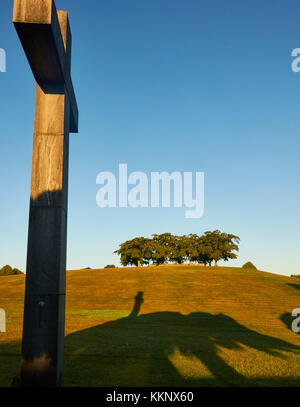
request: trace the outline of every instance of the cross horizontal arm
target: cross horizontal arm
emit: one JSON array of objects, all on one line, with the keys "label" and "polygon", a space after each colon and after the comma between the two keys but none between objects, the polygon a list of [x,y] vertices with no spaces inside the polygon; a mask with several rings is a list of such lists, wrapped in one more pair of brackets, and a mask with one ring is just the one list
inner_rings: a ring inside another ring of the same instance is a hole
[{"label": "cross horizontal arm", "polygon": [[65,38],[65,46],[61,31],[59,20],[56,9],[55,4],[53,0],[44,0],[41,7],[41,0],[15,0],[14,5],[13,20],[15,27],[36,81],[45,93],[64,93],[65,89],[69,97],[71,110],[70,121],[70,132],[74,133],[78,133],[78,109],[70,72],[71,48],[67,41],[71,42],[71,36],[69,31],[69,38]]}]

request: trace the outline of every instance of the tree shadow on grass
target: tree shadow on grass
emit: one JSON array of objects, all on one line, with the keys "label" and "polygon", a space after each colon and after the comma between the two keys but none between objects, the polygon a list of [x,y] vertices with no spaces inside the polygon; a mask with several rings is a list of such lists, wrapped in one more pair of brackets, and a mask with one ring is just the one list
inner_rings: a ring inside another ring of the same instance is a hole
[{"label": "tree shadow on grass", "polygon": [[[4,342],[0,342],[0,387],[17,386],[19,382],[20,365],[21,357],[21,342],[10,342],[8,343]],[[2,336],[6,334],[0,334]]]},{"label": "tree shadow on grass", "polygon": [[296,289],[300,290],[300,284],[289,283],[286,285],[288,285]]},{"label": "tree shadow on grass", "polygon": [[[209,313],[195,312],[186,315],[176,312],[157,312],[138,316],[143,300],[143,293],[139,292],[135,298],[133,310],[128,317],[108,322],[91,328],[76,332],[66,337],[66,362],[65,367],[66,385],[109,386],[255,386],[293,385],[297,383],[286,383],[285,379],[265,378],[249,379],[242,375],[221,357],[219,347],[229,350],[241,350],[243,345],[279,358],[284,358],[283,352],[299,352],[300,348],[294,345],[273,337],[260,334],[243,326],[230,317],[223,314],[214,315]],[[187,375],[183,374],[181,368],[176,368],[172,361],[176,354],[179,365],[183,366]],[[201,374],[199,374],[199,362],[201,366]]]}]

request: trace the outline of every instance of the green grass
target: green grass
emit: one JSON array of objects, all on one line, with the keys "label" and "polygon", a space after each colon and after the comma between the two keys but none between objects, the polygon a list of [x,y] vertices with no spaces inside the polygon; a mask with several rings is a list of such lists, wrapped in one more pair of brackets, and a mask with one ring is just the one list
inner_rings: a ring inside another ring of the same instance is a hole
[{"label": "green grass", "polygon": [[186,283],[184,281],[172,280],[167,280],[167,282],[176,286],[184,286]]},{"label": "green grass", "polygon": [[94,319],[109,319],[107,320],[121,318],[127,317],[130,313],[130,310],[126,311],[127,310],[108,309],[105,309],[101,310],[80,310],[76,311],[68,312],[68,315],[75,315],[89,318]]},{"label": "green grass", "polygon": [[[224,267],[170,266],[118,269],[67,271],[66,331],[65,346],[65,386],[255,386],[299,386],[300,336],[291,331],[291,310],[300,307],[300,286],[299,279],[252,270]],[[7,333],[0,333],[0,386],[8,386],[19,372],[23,301],[25,276],[0,277],[0,307],[5,309],[7,314]]]}]

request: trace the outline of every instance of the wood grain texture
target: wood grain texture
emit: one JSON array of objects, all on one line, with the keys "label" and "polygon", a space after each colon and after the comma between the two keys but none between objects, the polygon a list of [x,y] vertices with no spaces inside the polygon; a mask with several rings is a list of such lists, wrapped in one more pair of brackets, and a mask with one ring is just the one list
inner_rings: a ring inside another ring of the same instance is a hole
[{"label": "wood grain texture", "polygon": [[72,39],[68,15],[66,11],[57,11],[53,0],[15,0],[13,21],[21,43],[36,81],[44,92],[50,94],[60,94],[67,93],[69,97],[71,110],[70,119],[70,132],[74,133],[78,133],[78,108],[71,76],[71,51]]},{"label": "wood grain texture", "polygon": [[14,0],[13,17],[13,22],[39,23],[42,24],[51,24],[51,19],[53,4],[53,0]]},{"label": "wood grain texture", "polygon": [[15,0],[13,21],[24,50],[36,81],[36,98],[33,145],[30,206],[24,315],[22,351],[21,386],[61,386],[63,381],[64,335],[67,225],[69,142],[69,132],[78,132],[78,109],[70,73],[71,65],[71,34],[67,11],[56,11],[54,0]]}]

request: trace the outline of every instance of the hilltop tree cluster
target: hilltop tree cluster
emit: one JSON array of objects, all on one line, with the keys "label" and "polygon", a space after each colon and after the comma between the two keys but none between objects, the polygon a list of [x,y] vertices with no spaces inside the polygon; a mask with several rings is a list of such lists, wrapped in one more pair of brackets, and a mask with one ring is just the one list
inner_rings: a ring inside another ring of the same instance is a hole
[{"label": "hilltop tree cluster", "polygon": [[7,265],[0,269],[0,276],[15,275],[20,274],[24,274],[21,271],[16,268],[12,268],[11,266]]},{"label": "hilltop tree cluster", "polygon": [[192,234],[180,236],[172,235],[171,233],[157,234],[152,234],[153,238],[137,237],[121,244],[119,249],[115,251],[120,257],[120,261],[123,266],[131,265],[136,266],[147,265],[151,263],[158,265],[163,264],[167,264],[168,262],[180,264],[188,262],[189,264],[194,263],[200,263],[211,266],[214,260],[216,267],[219,260],[237,259],[238,245],[240,240],[239,237],[232,234],[223,233],[218,230],[205,232],[203,235]]}]

